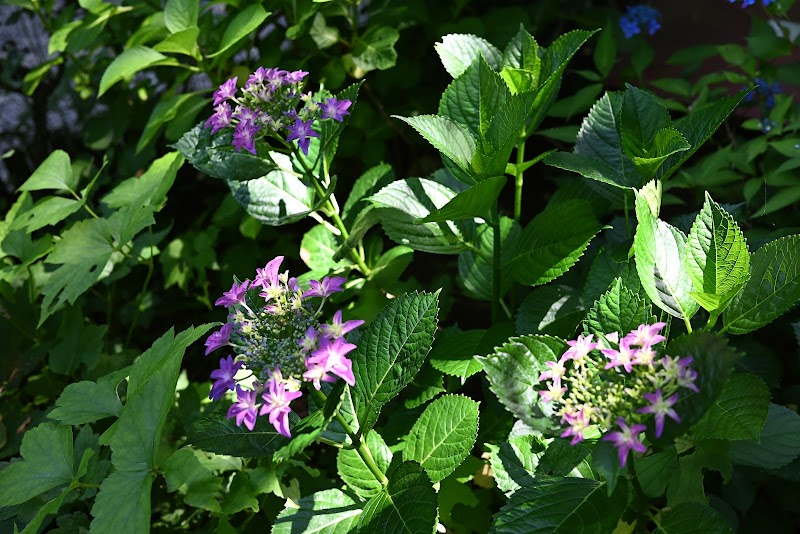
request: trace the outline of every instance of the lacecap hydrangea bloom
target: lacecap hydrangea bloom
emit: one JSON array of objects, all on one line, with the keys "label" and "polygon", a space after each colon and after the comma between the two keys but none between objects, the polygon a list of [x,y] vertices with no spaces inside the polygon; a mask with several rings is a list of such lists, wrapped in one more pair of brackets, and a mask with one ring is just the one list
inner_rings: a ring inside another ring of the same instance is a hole
[{"label": "lacecap hydrangea bloom", "polygon": [[[228,410],[227,417],[253,431],[258,416],[268,415],[269,421],[283,436],[291,437],[289,426],[290,403],[302,396],[302,383],[309,383],[319,391],[322,382],[333,382],[340,378],[351,386],[355,385],[351,361],[346,355],[357,347],[344,337],[364,322],[360,320],[343,321],[341,310],[336,312],[328,323],[320,324],[320,317],[324,301],[331,294],[342,291],[345,278],[337,277],[312,280],[309,289],[303,290],[298,284],[297,279],[279,271],[284,256],[278,256],[257,271],[253,281],[235,282],[214,304],[228,308],[228,320],[219,330],[211,334],[205,343],[207,354],[227,346],[234,354],[220,359],[220,368],[211,373],[213,383],[209,397],[216,402],[229,391],[235,391],[237,400]],[[251,373],[240,380],[235,377],[243,368]],[[239,384],[242,380],[253,381],[248,389]]]},{"label": "lacecap hydrangea bloom", "polygon": [[605,434],[602,439],[613,443],[618,449],[620,465],[625,466],[629,451],[646,452],[640,436],[652,419],[655,437],[662,435],[666,418],[679,422],[681,417],[673,407],[687,391],[699,391],[695,383],[698,374],[691,368],[692,357],[659,356],[655,347],[666,339],[660,334],[666,323],[659,322],[651,325],[643,324],[620,339],[618,333],[611,333],[596,341],[592,333],[567,342],[569,347],[558,361],[544,362],[548,368],[539,376],[540,386],[546,387],[539,392],[543,402],[547,403],[565,427],[561,436],[571,438],[571,444],[575,445],[584,440],[585,433],[591,426],[597,426]]},{"label": "lacecap hydrangea bloom", "polygon": [[649,35],[653,35],[661,26],[660,22],[661,14],[658,10],[649,6],[642,4],[629,6],[619,20],[619,24],[626,38],[629,39],[645,30],[647,31]]},{"label": "lacecap hydrangea bloom", "polygon": [[248,79],[240,93],[237,87],[238,78],[232,78],[223,83],[213,95],[214,114],[203,125],[212,130],[212,135],[226,128],[233,128],[232,145],[238,153],[242,148],[256,155],[256,142],[260,139],[269,136],[287,143],[295,141],[304,154],[308,154],[311,138],[320,136],[313,128],[316,121],[331,120],[342,122],[352,104],[350,100],[339,100],[335,97],[324,98],[309,92],[303,92],[303,81],[309,72],[259,67]]}]

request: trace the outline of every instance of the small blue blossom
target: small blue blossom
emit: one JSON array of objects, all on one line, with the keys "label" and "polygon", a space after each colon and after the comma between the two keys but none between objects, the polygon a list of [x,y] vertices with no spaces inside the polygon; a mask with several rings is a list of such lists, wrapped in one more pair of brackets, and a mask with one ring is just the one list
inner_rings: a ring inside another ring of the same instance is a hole
[{"label": "small blue blossom", "polygon": [[656,9],[640,3],[639,5],[629,6],[619,20],[620,27],[625,35],[625,37],[629,39],[646,29],[649,35],[653,35],[661,26],[659,20],[662,14]]},{"label": "small blue blossom", "polygon": [[[745,8],[751,6],[755,4],[756,0],[742,0],[742,6],[740,7]],[[770,5],[774,0],[762,0],[762,3],[764,7],[766,7]],[[728,0],[729,3],[734,3],[738,1],[739,0]]]}]

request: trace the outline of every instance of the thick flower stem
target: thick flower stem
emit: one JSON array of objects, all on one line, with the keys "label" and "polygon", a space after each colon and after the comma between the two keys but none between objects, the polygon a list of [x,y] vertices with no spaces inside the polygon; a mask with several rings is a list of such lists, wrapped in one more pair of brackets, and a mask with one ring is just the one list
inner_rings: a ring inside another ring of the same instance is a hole
[{"label": "thick flower stem", "polygon": [[522,191],[523,183],[523,174],[522,167],[524,162],[525,142],[525,137],[521,136],[520,137],[517,144],[516,159],[515,184],[514,215],[515,220],[519,221],[521,214]]},{"label": "thick flower stem", "polygon": [[[366,444],[352,429],[337,410],[335,414],[336,419],[353,442],[355,450],[365,464],[380,483],[384,486],[389,482],[385,475],[377,465],[372,456]],[[314,389],[313,392],[323,406],[327,400],[327,396],[322,391]]]}]

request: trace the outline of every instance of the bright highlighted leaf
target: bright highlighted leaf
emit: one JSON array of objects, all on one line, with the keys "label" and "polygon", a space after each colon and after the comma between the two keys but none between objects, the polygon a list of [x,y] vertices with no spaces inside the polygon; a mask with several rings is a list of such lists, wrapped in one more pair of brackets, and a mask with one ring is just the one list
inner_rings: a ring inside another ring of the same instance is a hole
[{"label": "bright highlighted leaf", "polygon": [[164,23],[169,31],[174,34],[192,27],[196,27],[198,22],[199,6],[199,0],[167,0],[164,9]]},{"label": "bright highlighted leaf", "polygon": [[154,46],[153,49],[159,52],[184,54],[193,57],[197,56],[197,38],[199,34],[199,28],[195,27],[191,27],[171,35],[166,38]]},{"label": "bright highlighted leaf", "polygon": [[349,496],[337,488],[317,492],[302,498],[299,502],[299,508],[288,507],[282,511],[275,521],[271,531],[272,534],[294,534],[299,531],[311,533],[316,532],[334,534],[348,534],[354,532],[362,512],[360,505]]},{"label": "bright highlighted leaf", "polygon": [[434,532],[437,521],[438,500],[430,480],[422,467],[417,463],[407,461],[394,467],[387,475],[389,482],[384,491],[370,499],[364,507],[359,523],[359,532],[370,532],[390,534],[417,534]]},{"label": "bright highlighted leaf", "polygon": [[[688,238],[687,247],[686,267],[696,292],[716,297],[722,308],[734,297],[748,279],[750,268],[750,256],[744,236],[733,218],[706,193],[704,206],[694,223]],[[704,300],[698,299],[701,305],[709,311],[722,311],[715,307],[708,308]]]},{"label": "bright highlighted leaf", "polygon": [[680,230],[654,217],[647,202],[643,196],[637,194],[636,207],[638,222],[634,243],[637,273],[644,289],[651,301],[666,312],[688,322],[700,307],[690,295],[692,291],[692,283],[685,266],[687,238]]},{"label": "bright highlighted leaf", "polygon": [[[352,449],[340,449],[337,455],[337,466],[338,472],[344,482],[360,497],[368,499],[382,491],[383,486],[364,462],[358,452]],[[368,432],[365,442],[379,470],[384,473],[388,470],[393,456],[383,439],[375,430]]]},{"label": "bright highlighted leaf", "polygon": [[[521,26],[517,33],[507,45],[503,53],[502,60],[503,67],[508,67],[528,71],[537,78],[541,69],[541,59],[539,53],[539,47],[534,37],[532,36]],[[538,85],[533,86],[535,89]]]},{"label": "bright highlighted leaf", "polygon": [[438,303],[438,293],[415,293],[403,295],[389,304],[365,330],[358,344],[358,348],[351,354],[352,368],[357,385],[351,389],[362,433],[369,430],[375,423],[383,405],[394,398],[411,380],[418,371],[431,347],[437,325]]},{"label": "bright highlighted leaf", "polygon": [[780,238],[763,246],[752,255],[750,269],[750,277],[742,290],[733,299],[724,314],[725,330],[733,334],[744,334],[761,328],[787,311],[800,301],[800,236],[793,235]]},{"label": "bright highlighted leaf", "polygon": [[30,191],[54,189],[72,190],[77,184],[77,179],[73,175],[69,155],[62,150],[56,150],[50,154],[47,158],[20,187],[18,191]]},{"label": "bright highlighted leaf", "polygon": [[535,479],[532,484],[517,490],[494,518],[490,534],[517,534],[523,532],[527,534],[543,534],[581,532],[610,532],[614,530],[627,502],[627,485],[621,480],[613,493],[609,497],[605,483],[581,478],[555,478],[540,476]]},{"label": "bright highlighted leaf", "polygon": [[438,341],[429,354],[428,359],[432,367],[448,375],[466,378],[480,371],[483,367],[474,357],[478,352],[479,346],[486,332],[483,328],[455,333]]},{"label": "bright highlighted leaf", "polygon": [[579,292],[570,286],[562,285],[545,285],[534,289],[525,298],[519,308],[515,319],[516,333],[520,335],[529,334],[547,334],[570,339],[575,333],[578,324],[585,316],[584,302],[581,298]]},{"label": "bright highlighted leaf", "polygon": [[743,373],[736,373],[730,376],[718,398],[706,414],[692,429],[692,433],[700,439],[716,439],[739,440],[748,439],[757,440],[766,420],[770,402],[770,393],[765,383],[759,378],[754,375]]},{"label": "bright highlighted leaf", "polygon": [[179,65],[177,61],[162,54],[146,46],[137,45],[125,50],[113,60],[104,72],[100,84],[98,94],[98,99],[115,84],[123,79],[131,76],[140,71],[153,66],[162,65]]},{"label": "bright highlighted leaf", "polygon": [[43,423],[25,432],[20,449],[22,460],[9,465],[0,471],[0,486],[3,490],[0,494],[0,506],[4,507],[18,505],[46,491],[61,485],[71,483],[73,476],[73,440],[71,427],[50,423]]},{"label": "bright highlighted leaf", "polygon": [[532,436],[520,436],[498,445],[486,444],[492,454],[490,461],[495,480],[499,489],[507,494],[529,485],[533,482],[534,474],[542,452],[533,452],[533,444],[536,439]]},{"label": "bright highlighted leaf", "polygon": [[635,329],[642,324],[654,324],[656,320],[652,313],[652,306],[643,299],[623,285],[621,279],[617,278],[613,286],[605,293],[599,299],[587,313],[586,324],[587,331],[597,336],[604,333],[618,332],[623,336],[628,332]]},{"label": "bright highlighted leaf", "polygon": [[733,530],[722,515],[712,508],[698,502],[685,502],[671,509],[662,516],[655,534],[733,534]]},{"label": "bright highlighted leaf", "polygon": [[478,403],[460,395],[447,395],[437,399],[430,404],[415,423],[408,436],[403,454],[404,459],[416,461],[424,467],[432,482],[436,483],[443,479],[456,469],[471,451],[477,437],[479,413]]},{"label": "bright highlighted leaf", "polygon": [[454,78],[458,78],[481,55],[494,70],[499,70],[502,57],[501,52],[493,45],[484,39],[471,34],[449,34],[442,37],[442,42],[434,45],[435,50],[439,56],[446,71]]},{"label": "bright highlighted leaf", "polygon": [[470,172],[470,164],[477,150],[476,141],[466,126],[446,117],[435,115],[420,115],[411,117],[394,116],[410,125],[440,152],[449,158],[462,170],[468,173]]},{"label": "bright highlighted leaf", "polygon": [[263,22],[270,14],[259,4],[254,4],[242,10],[233,18],[224,31],[220,44],[220,48],[214,53],[208,55],[209,59],[218,56],[229,49],[252,32],[258,29]]},{"label": "bright highlighted leaf", "polygon": [[766,421],[759,435],[757,440],[738,441],[731,443],[731,457],[734,463],[768,469],[776,469],[787,465],[800,455],[800,414],[786,407],[775,404],[770,404]]},{"label": "bright highlighted leaf", "polygon": [[451,221],[477,217],[487,219],[490,209],[494,206],[501,191],[506,182],[506,176],[497,176],[482,181],[457,195],[441,208],[414,222],[421,223]]},{"label": "bright highlighted leaf", "polygon": [[600,228],[590,206],[586,201],[576,199],[550,205],[532,220],[523,231],[512,260],[511,269],[515,280],[524,285],[539,285],[549,282],[562,275],[576,263]]},{"label": "bright highlighted leaf", "polygon": [[620,116],[621,120],[620,131],[623,148],[628,157],[644,156],[648,155],[655,142],[656,136],[663,130],[671,126],[671,120],[667,111],[652,95],[635,87],[628,85],[623,97],[623,101]]},{"label": "bright highlighted leaf", "polygon": [[565,341],[551,336],[530,335],[511,338],[491,354],[485,357],[478,358],[487,374],[491,389],[508,410],[527,425],[538,430],[554,430],[559,427],[550,419],[552,411],[547,404],[542,403],[536,387],[541,373],[547,369],[545,361],[558,361],[567,346]]},{"label": "bright highlighted leaf", "polygon": [[256,425],[252,431],[236,425],[235,420],[226,418],[224,412],[213,412],[192,422],[188,430],[186,443],[204,451],[233,456],[257,458],[269,456],[286,444],[288,440],[276,431],[265,417],[257,418]]}]

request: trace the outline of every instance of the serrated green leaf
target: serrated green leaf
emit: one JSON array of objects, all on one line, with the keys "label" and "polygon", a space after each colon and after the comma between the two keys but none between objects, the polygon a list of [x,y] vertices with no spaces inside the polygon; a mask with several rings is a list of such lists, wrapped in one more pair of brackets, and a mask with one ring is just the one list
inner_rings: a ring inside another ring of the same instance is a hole
[{"label": "serrated green leaf", "polygon": [[[480,224],[477,229],[477,238],[470,249],[460,254],[458,260],[458,267],[459,279],[463,284],[467,294],[476,299],[489,301],[492,297],[492,293],[495,280],[493,275],[494,239],[495,228],[488,224]],[[501,279],[500,296],[505,295],[512,286],[511,265],[521,233],[521,228],[517,222],[507,217],[500,217],[501,252]]]},{"label": "serrated green leaf", "polygon": [[518,309],[515,321],[517,335],[532,334],[547,334],[563,338],[572,338],[579,323],[585,316],[584,304],[579,294],[572,286],[560,285],[547,285],[534,289],[523,301]]},{"label": "serrated green leaf", "polygon": [[533,219],[523,231],[511,263],[511,270],[515,280],[524,285],[539,285],[549,282],[562,275],[576,263],[600,228],[590,206],[586,201],[576,199],[550,205]]},{"label": "serrated green leaf", "polygon": [[735,464],[751,466],[769,469],[776,469],[787,465],[800,455],[800,414],[786,407],[775,404],[770,404],[765,424],[761,430],[757,440],[736,441],[731,443],[731,458]]},{"label": "serrated green leaf", "polygon": [[581,478],[563,478],[537,477],[531,485],[517,490],[494,518],[490,534],[521,533],[532,534],[582,532],[611,532],[617,524],[627,502],[628,485],[621,481],[611,496],[607,494],[605,483]]},{"label": "serrated green leaf", "polygon": [[663,451],[644,457],[633,456],[636,474],[642,490],[648,497],[655,498],[659,497],[663,495],[674,473],[678,468],[678,458],[676,449],[673,446]]},{"label": "serrated green leaf", "polygon": [[102,483],[95,499],[91,512],[94,518],[91,524],[91,531],[98,532],[113,532],[119,534],[134,534],[149,531],[151,519],[151,494],[152,484],[157,475],[154,471],[140,470],[119,470],[110,474]]},{"label": "serrated green leaf", "polygon": [[432,367],[448,375],[466,378],[480,371],[483,367],[474,357],[478,352],[478,348],[487,330],[483,329],[476,329],[452,334],[437,342],[429,354],[428,359]]},{"label": "serrated green leaf", "polygon": [[78,425],[93,422],[103,418],[117,416],[121,413],[122,407],[117,391],[117,386],[128,375],[129,367],[102,377],[95,382],[83,381],[67,385],[56,401],[56,407],[48,414],[49,418],[57,420],[63,424],[72,425]]},{"label": "serrated green leaf", "polygon": [[685,502],[671,509],[662,516],[655,534],[733,534],[733,530],[722,515],[712,508],[698,502]]},{"label": "serrated green leaf", "polygon": [[22,460],[6,466],[0,473],[0,487],[5,488],[0,495],[0,506],[6,507],[21,504],[38,495],[57,486],[70,483],[73,477],[73,440],[71,427],[50,423],[43,423],[25,432],[20,449]]},{"label": "serrated green leaf", "polygon": [[336,239],[327,228],[322,225],[316,225],[303,235],[300,247],[300,256],[304,263],[313,271],[325,271],[325,272],[346,266],[348,262],[332,260],[339,245],[336,241]]},{"label": "serrated green leaf", "polygon": [[418,224],[433,222],[453,221],[478,217],[488,220],[490,210],[495,204],[500,193],[506,182],[506,176],[496,176],[482,181],[459,193],[445,204],[442,208],[436,210],[425,217],[414,221]]},{"label": "serrated green leaf", "polygon": [[527,425],[537,430],[554,431],[559,427],[551,420],[552,410],[546,403],[542,403],[536,387],[541,373],[547,369],[545,361],[558,361],[566,346],[566,342],[555,337],[538,335],[511,337],[508,342],[496,348],[493,353],[485,357],[478,358],[485,370],[491,389],[508,410]]},{"label": "serrated green leaf", "polygon": [[112,208],[122,208],[146,198],[150,204],[160,207],[165,200],[168,192],[175,180],[178,172],[184,163],[184,158],[177,152],[171,152],[155,160],[146,171],[139,176],[124,180],[114,187],[108,194],[103,197],[102,202]]},{"label": "serrated green leaf", "polygon": [[205,457],[199,450],[184,448],[174,452],[162,463],[161,470],[167,483],[167,492],[180,491],[186,503],[191,506],[213,512],[222,513],[218,500],[221,494],[223,480],[213,474],[210,468],[204,463]]},{"label": "serrated green leaf", "polygon": [[271,531],[272,534],[294,534],[299,531],[311,533],[318,532],[323,532],[327,534],[354,534],[362,512],[360,503],[356,502],[349,496],[336,488],[317,492],[302,498],[298,503],[299,508],[286,507],[276,519]]},{"label": "serrated green leaf", "polygon": [[73,176],[69,155],[62,150],[54,150],[37,168],[33,173],[20,187],[17,191],[56,190],[72,190],[77,184],[77,177]]},{"label": "serrated green leaf", "polygon": [[794,235],[780,238],[763,246],[752,255],[750,266],[750,277],[743,288],[733,299],[724,313],[724,329],[733,334],[743,334],[759,329],[772,321],[790,309],[800,301],[800,236]]},{"label": "serrated green leaf", "polygon": [[[375,477],[356,450],[350,449],[339,449],[337,456],[337,469],[340,476],[350,489],[363,498],[368,499],[381,492],[384,487]],[[366,435],[365,443],[379,470],[384,473],[388,470],[393,456],[383,439],[374,429]]]},{"label": "serrated green leaf", "polygon": [[638,222],[634,241],[636,266],[638,275],[644,290],[653,303],[669,314],[688,322],[699,309],[699,304],[689,295],[692,291],[692,283],[685,266],[687,238],[680,230],[654,217],[644,197],[637,195],[636,204],[636,211]]},{"label": "serrated green leaf", "polygon": [[439,482],[455,470],[467,456],[474,445],[477,435],[479,414],[478,403],[460,395],[445,395],[432,402],[417,420],[408,435],[403,453],[404,459],[414,461],[422,465],[433,483]]},{"label": "serrated green leaf", "polygon": [[607,333],[618,332],[622,336],[644,324],[654,324],[656,320],[652,313],[652,306],[634,292],[625,287],[621,280],[617,278],[613,286],[601,296],[592,308],[587,312],[586,321],[586,330],[596,336]]},{"label": "serrated green leaf", "polygon": [[535,472],[541,453],[534,452],[532,446],[535,440],[532,436],[524,436],[511,439],[499,445],[486,444],[492,453],[490,463],[495,480],[499,489],[507,494],[532,484]]},{"label": "serrated green leaf", "polygon": [[374,207],[382,209],[377,213],[388,237],[399,244],[423,251],[442,254],[451,254],[460,252],[467,248],[467,242],[474,230],[474,223],[468,220],[433,223],[415,224],[416,220],[427,217],[431,213],[444,206],[456,195],[452,189],[431,180],[419,178],[411,178],[391,183],[367,199]]},{"label": "serrated green leaf", "polygon": [[649,179],[653,177],[664,162],[671,156],[677,153],[689,150],[691,147],[681,133],[673,128],[665,128],[658,133],[655,139],[652,147],[645,156],[633,156],[632,160],[637,170],[645,179]]},{"label": "serrated green leaf", "polygon": [[101,79],[98,92],[98,98],[108,91],[112,86],[123,79],[131,76],[140,71],[153,66],[162,65],[180,65],[177,61],[162,54],[148,47],[140,45],[136,45],[125,50],[114,59],[105,70]]},{"label": "serrated green leaf", "polygon": [[164,9],[164,22],[170,33],[177,33],[192,27],[197,26],[199,11],[199,0],[167,0]]},{"label": "serrated green leaf", "polygon": [[204,451],[227,455],[252,458],[269,456],[286,444],[288,440],[276,431],[274,427],[263,417],[257,419],[256,425],[252,431],[246,428],[237,426],[233,420],[227,419],[223,412],[213,412],[192,422],[188,429],[186,443]]},{"label": "serrated green leaf", "polygon": [[501,52],[493,45],[484,39],[471,34],[449,34],[442,37],[442,42],[434,45],[435,50],[439,56],[446,71],[454,78],[458,78],[479,57],[483,57],[488,64],[495,70],[499,70],[502,58]]},{"label": "serrated green leaf", "polygon": [[423,405],[445,391],[444,385],[443,374],[429,364],[423,364],[419,372],[414,377],[405,391],[403,397],[403,404],[405,408],[410,410]]},{"label": "serrated green leaf", "polygon": [[446,88],[439,103],[438,114],[451,119],[467,127],[474,139],[483,139],[491,124],[500,111],[506,101],[510,99],[511,94],[501,78],[481,56],[476,60]]},{"label": "serrated green leaf", "polygon": [[409,293],[400,297],[387,306],[365,330],[351,357],[356,386],[351,389],[362,433],[370,430],[377,420],[382,405],[393,399],[410,381],[420,368],[431,346],[437,325],[438,305],[438,293]]},{"label": "serrated green leaf", "polygon": [[582,443],[574,446],[566,439],[555,438],[550,441],[541,457],[535,471],[536,476],[574,477],[583,478],[592,473],[587,458],[591,452],[590,448]]},{"label": "serrated green leaf", "polygon": [[608,249],[601,249],[595,257],[586,279],[586,283],[583,293],[583,299],[586,306],[591,305],[614,284],[616,278],[620,278],[625,286],[630,290],[634,290],[642,297],[646,296],[640,284],[634,261],[618,261]]},{"label": "serrated green leaf", "polygon": [[397,465],[387,473],[388,483],[384,491],[370,499],[365,505],[359,523],[359,532],[367,533],[378,532],[389,534],[433,534],[436,528],[438,512],[437,498],[431,482],[422,466],[414,462],[407,461]]},{"label": "serrated green leaf", "polygon": [[394,116],[410,125],[440,152],[451,160],[462,170],[468,173],[470,172],[470,165],[477,150],[477,143],[467,127],[449,118],[436,115],[420,115],[411,117]]},{"label": "serrated green leaf", "polygon": [[[694,222],[688,238],[687,247],[686,268],[696,291],[717,297],[722,307],[734,297],[748,279],[750,268],[750,256],[744,236],[733,218],[706,193],[705,205]],[[704,306],[708,311],[722,311],[715,307],[711,308]]]},{"label": "serrated green leaf", "polygon": [[341,217],[346,222],[348,227],[352,226],[355,219],[367,206],[366,199],[394,181],[394,173],[391,165],[386,163],[382,163],[367,170],[357,179],[352,188],[342,209]]},{"label": "serrated green leaf", "polygon": [[[537,78],[541,67],[541,61],[538,44],[533,36],[531,36],[520,24],[520,28],[513,38],[509,42],[504,50],[501,63],[503,67],[510,67],[516,69],[520,69],[529,72]],[[533,88],[538,87],[538,84],[534,84]]]},{"label": "serrated green leaf", "polygon": [[769,408],[770,394],[769,390],[764,382],[754,375],[743,373],[735,373],[730,376],[716,401],[701,420],[692,429],[692,433],[700,439],[715,439],[738,440],[748,439],[757,440],[766,420]]},{"label": "serrated green leaf", "polygon": [[670,127],[672,122],[666,109],[649,93],[629,85],[623,96],[620,117],[620,133],[623,149],[629,158],[648,156],[655,142],[656,137],[661,131]]},{"label": "serrated green leaf", "polygon": [[221,39],[219,49],[213,53],[206,56],[210,58],[216,57],[222,54],[232,47],[239,41],[258,29],[270,14],[259,4],[254,4],[238,12],[226,27]]}]

